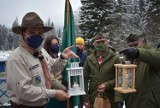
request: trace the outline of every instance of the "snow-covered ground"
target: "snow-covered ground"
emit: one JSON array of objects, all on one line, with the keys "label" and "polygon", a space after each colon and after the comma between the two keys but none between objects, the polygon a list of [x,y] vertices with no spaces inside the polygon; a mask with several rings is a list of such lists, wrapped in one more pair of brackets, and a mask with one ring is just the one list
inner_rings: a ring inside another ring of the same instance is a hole
[{"label": "snow-covered ground", "polygon": [[9,56],[10,55],[12,51],[1,51],[0,49],[0,61],[6,61]]}]

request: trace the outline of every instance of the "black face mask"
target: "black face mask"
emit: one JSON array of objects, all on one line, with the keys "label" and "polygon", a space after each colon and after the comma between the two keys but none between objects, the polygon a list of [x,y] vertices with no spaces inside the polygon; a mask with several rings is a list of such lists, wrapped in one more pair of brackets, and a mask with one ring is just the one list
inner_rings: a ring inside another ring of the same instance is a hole
[{"label": "black face mask", "polygon": [[44,36],[37,35],[34,35],[27,37],[26,41],[29,46],[33,48],[38,48],[41,44],[42,43],[44,38],[42,37]]},{"label": "black face mask", "polygon": [[83,49],[81,49],[78,47],[76,47],[77,53],[77,55],[81,55],[83,53]]},{"label": "black face mask", "polygon": [[58,54],[59,50],[59,45],[51,45],[51,51],[54,53]]}]

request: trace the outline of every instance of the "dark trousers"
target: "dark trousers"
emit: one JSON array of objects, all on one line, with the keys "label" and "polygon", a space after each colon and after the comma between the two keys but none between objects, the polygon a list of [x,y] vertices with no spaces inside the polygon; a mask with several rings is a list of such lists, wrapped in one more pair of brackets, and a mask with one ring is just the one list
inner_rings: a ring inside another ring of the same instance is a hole
[{"label": "dark trousers", "polygon": [[14,104],[11,100],[11,108],[45,108],[45,105],[41,106],[31,106],[21,105],[17,105],[15,102]]}]

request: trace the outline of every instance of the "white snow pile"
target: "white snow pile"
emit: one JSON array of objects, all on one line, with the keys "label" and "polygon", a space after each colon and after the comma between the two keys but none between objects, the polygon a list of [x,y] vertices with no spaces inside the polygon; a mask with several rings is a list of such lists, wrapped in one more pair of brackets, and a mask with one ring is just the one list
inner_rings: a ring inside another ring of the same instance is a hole
[{"label": "white snow pile", "polygon": [[0,49],[0,61],[6,61],[9,56],[10,55],[12,51],[1,51]]}]

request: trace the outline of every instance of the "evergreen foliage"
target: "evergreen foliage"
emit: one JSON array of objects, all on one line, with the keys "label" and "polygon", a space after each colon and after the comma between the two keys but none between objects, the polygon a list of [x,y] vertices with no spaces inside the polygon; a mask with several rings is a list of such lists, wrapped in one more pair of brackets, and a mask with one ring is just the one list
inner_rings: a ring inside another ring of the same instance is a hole
[{"label": "evergreen foliage", "polygon": [[[159,40],[160,30],[159,20],[160,16],[160,10],[159,5],[160,7],[160,2],[157,0],[81,0],[82,4],[82,5],[80,13],[80,21],[79,27],[82,33],[85,37],[85,40],[93,38],[96,34],[100,32],[105,33],[107,34],[110,40],[110,45],[114,46],[118,51],[120,47],[121,48],[126,47],[125,39],[129,34],[135,32],[133,33],[143,32],[145,33],[148,40],[148,41],[152,42],[155,46],[160,42],[156,40]],[[121,45],[123,46],[118,46]]]},{"label": "evergreen foliage", "polygon": [[[147,40],[154,44],[155,46],[159,43],[160,39],[160,21],[159,23],[160,15],[160,1],[158,0],[81,0],[82,4],[80,8],[79,14],[76,13],[74,16],[76,16],[75,21],[75,27],[77,34],[81,34],[88,43],[87,39],[92,39],[96,34],[100,32],[105,33],[108,35],[111,43],[110,44],[116,48],[118,51],[120,47],[121,48],[126,47],[125,39],[130,33],[135,32],[143,31],[146,35]],[[12,33],[11,28],[9,28],[4,25],[0,24],[0,50],[12,50],[16,48],[19,44],[21,40],[21,36],[17,36],[17,34]],[[61,35],[60,37],[62,31],[57,30],[56,32],[55,30],[54,23],[52,22],[50,18],[49,17],[45,24],[54,28],[52,31],[48,32],[45,34],[46,36],[50,35],[54,35],[59,37],[61,41]],[[12,26],[20,25],[19,24],[18,17],[17,19],[16,17],[14,22]],[[92,45],[85,45],[89,47]],[[121,46],[119,45],[124,44]],[[89,44],[91,44],[90,41]]]}]

